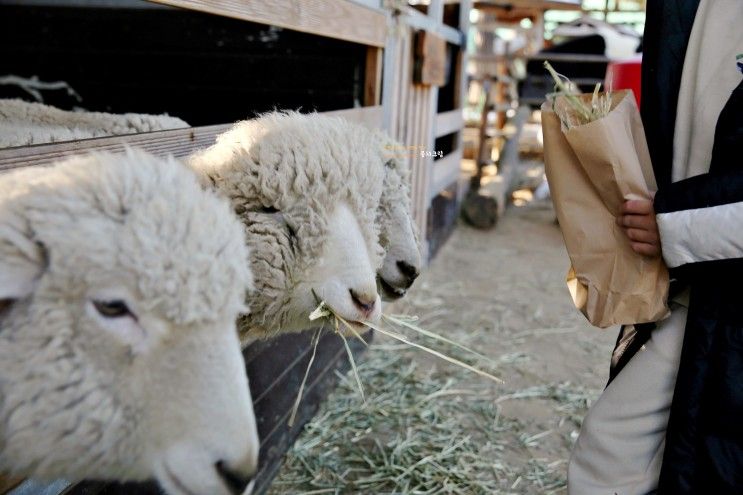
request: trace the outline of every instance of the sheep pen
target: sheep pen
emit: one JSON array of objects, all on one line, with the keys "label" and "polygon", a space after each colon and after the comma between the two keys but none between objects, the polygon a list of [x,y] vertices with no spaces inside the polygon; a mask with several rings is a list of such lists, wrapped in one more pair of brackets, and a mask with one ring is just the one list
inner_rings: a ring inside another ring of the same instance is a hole
[{"label": "sheep pen", "polygon": [[[613,346],[613,335],[590,328],[572,308],[561,274],[568,261],[550,209],[543,204],[517,209],[504,218],[497,234],[461,227],[395,311],[420,315],[423,327],[474,348],[491,358],[487,369],[506,380],[500,385],[378,335],[357,367],[365,389],[365,403],[361,400],[353,373],[340,377],[340,386],[327,400],[290,452],[269,494],[420,493],[504,494],[565,493],[565,471],[570,448],[589,403],[598,395],[609,373],[604,358]],[[447,354],[480,366],[456,346],[444,346]],[[508,263],[518,253],[520,263]],[[452,271],[459,276],[452,282]]]}]

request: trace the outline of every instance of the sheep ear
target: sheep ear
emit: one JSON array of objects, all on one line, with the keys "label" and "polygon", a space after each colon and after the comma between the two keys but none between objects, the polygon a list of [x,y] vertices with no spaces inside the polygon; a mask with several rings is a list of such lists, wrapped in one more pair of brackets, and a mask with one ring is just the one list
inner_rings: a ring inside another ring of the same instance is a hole
[{"label": "sheep ear", "polygon": [[20,299],[29,295],[33,290],[36,281],[43,271],[45,263],[45,249],[40,243],[36,243],[21,231],[13,226],[0,223],[0,301]]}]

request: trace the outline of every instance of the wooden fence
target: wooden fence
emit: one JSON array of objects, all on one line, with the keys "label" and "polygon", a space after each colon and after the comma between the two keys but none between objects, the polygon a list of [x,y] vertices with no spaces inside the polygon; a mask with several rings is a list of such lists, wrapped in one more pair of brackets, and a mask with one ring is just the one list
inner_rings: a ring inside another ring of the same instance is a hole
[{"label": "wooden fence", "polygon": [[[211,15],[262,24],[363,45],[366,51],[363,74],[361,106],[328,112],[371,127],[385,128],[409,149],[413,174],[414,215],[429,259],[453,227],[452,221],[433,229],[431,220],[432,204],[437,201],[450,209],[456,209],[460,191],[460,161],[462,154],[462,105],[466,88],[464,37],[468,23],[470,1],[456,3],[431,0],[425,12],[413,9],[404,2],[385,0],[274,0],[158,0],[149,4],[132,0],[64,0],[57,2],[0,0],[0,5],[28,6],[65,5],[76,8],[151,8],[153,12],[162,10],[162,6],[198,11]],[[264,493],[280,465],[281,459],[334,384],[336,370],[345,371],[342,344],[328,335],[323,341],[307,386],[305,399],[294,428],[287,427],[286,419],[309,358],[309,335],[293,335],[250,346],[244,353],[253,396],[261,441],[261,465],[255,493]],[[218,124],[175,130],[4,149],[0,151],[0,172],[23,166],[43,166],[65,156],[90,150],[120,151],[126,146],[138,146],[158,155],[172,154],[181,157],[213,143],[216,136],[229,127],[228,121]],[[154,484],[117,484],[90,482],[71,484],[64,481],[42,484],[32,480],[8,480],[0,477],[0,494],[23,495],[71,495],[158,494]],[[423,33],[444,39],[449,57],[448,81],[442,87],[414,83],[416,39]],[[446,143],[446,153],[436,149],[437,143]]]}]

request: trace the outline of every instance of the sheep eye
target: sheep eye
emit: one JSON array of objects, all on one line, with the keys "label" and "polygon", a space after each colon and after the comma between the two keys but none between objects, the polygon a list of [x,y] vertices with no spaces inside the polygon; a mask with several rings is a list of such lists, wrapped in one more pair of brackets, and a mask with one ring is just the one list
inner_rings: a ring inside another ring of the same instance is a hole
[{"label": "sheep eye", "polygon": [[257,210],[258,213],[268,214],[272,214],[279,213],[279,210],[273,207],[268,206],[270,207],[263,207]]},{"label": "sheep eye", "polygon": [[94,306],[101,315],[107,318],[118,318],[128,316],[132,314],[125,302],[118,300],[111,301],[93,301]]}]

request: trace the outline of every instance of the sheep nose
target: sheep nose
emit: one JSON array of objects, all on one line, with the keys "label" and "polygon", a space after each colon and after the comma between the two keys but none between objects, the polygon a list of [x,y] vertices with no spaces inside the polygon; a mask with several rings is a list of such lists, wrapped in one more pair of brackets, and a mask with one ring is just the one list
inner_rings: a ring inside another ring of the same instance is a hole
[{"label": "sheep nose", "polygon": [[247,475],[228,466],[225,461],[219,460],[215,465],[216,470],[232,495],[243,495],[253,478],[254,473]]},{"label": "sheep nose", "polygon": [[377,296],[376,292],[358,292],[352,289],[349,290],[352,299],[356,307],[361,310],[364,314],[368,314],[372,313],[375,307]]},{"label": "sheep nose", "polygon": [[404,261],[398,261],[397,266],[401,273],[408,278],[409,283],[408,288],[420,274],[419,270],[414,266]]}]

